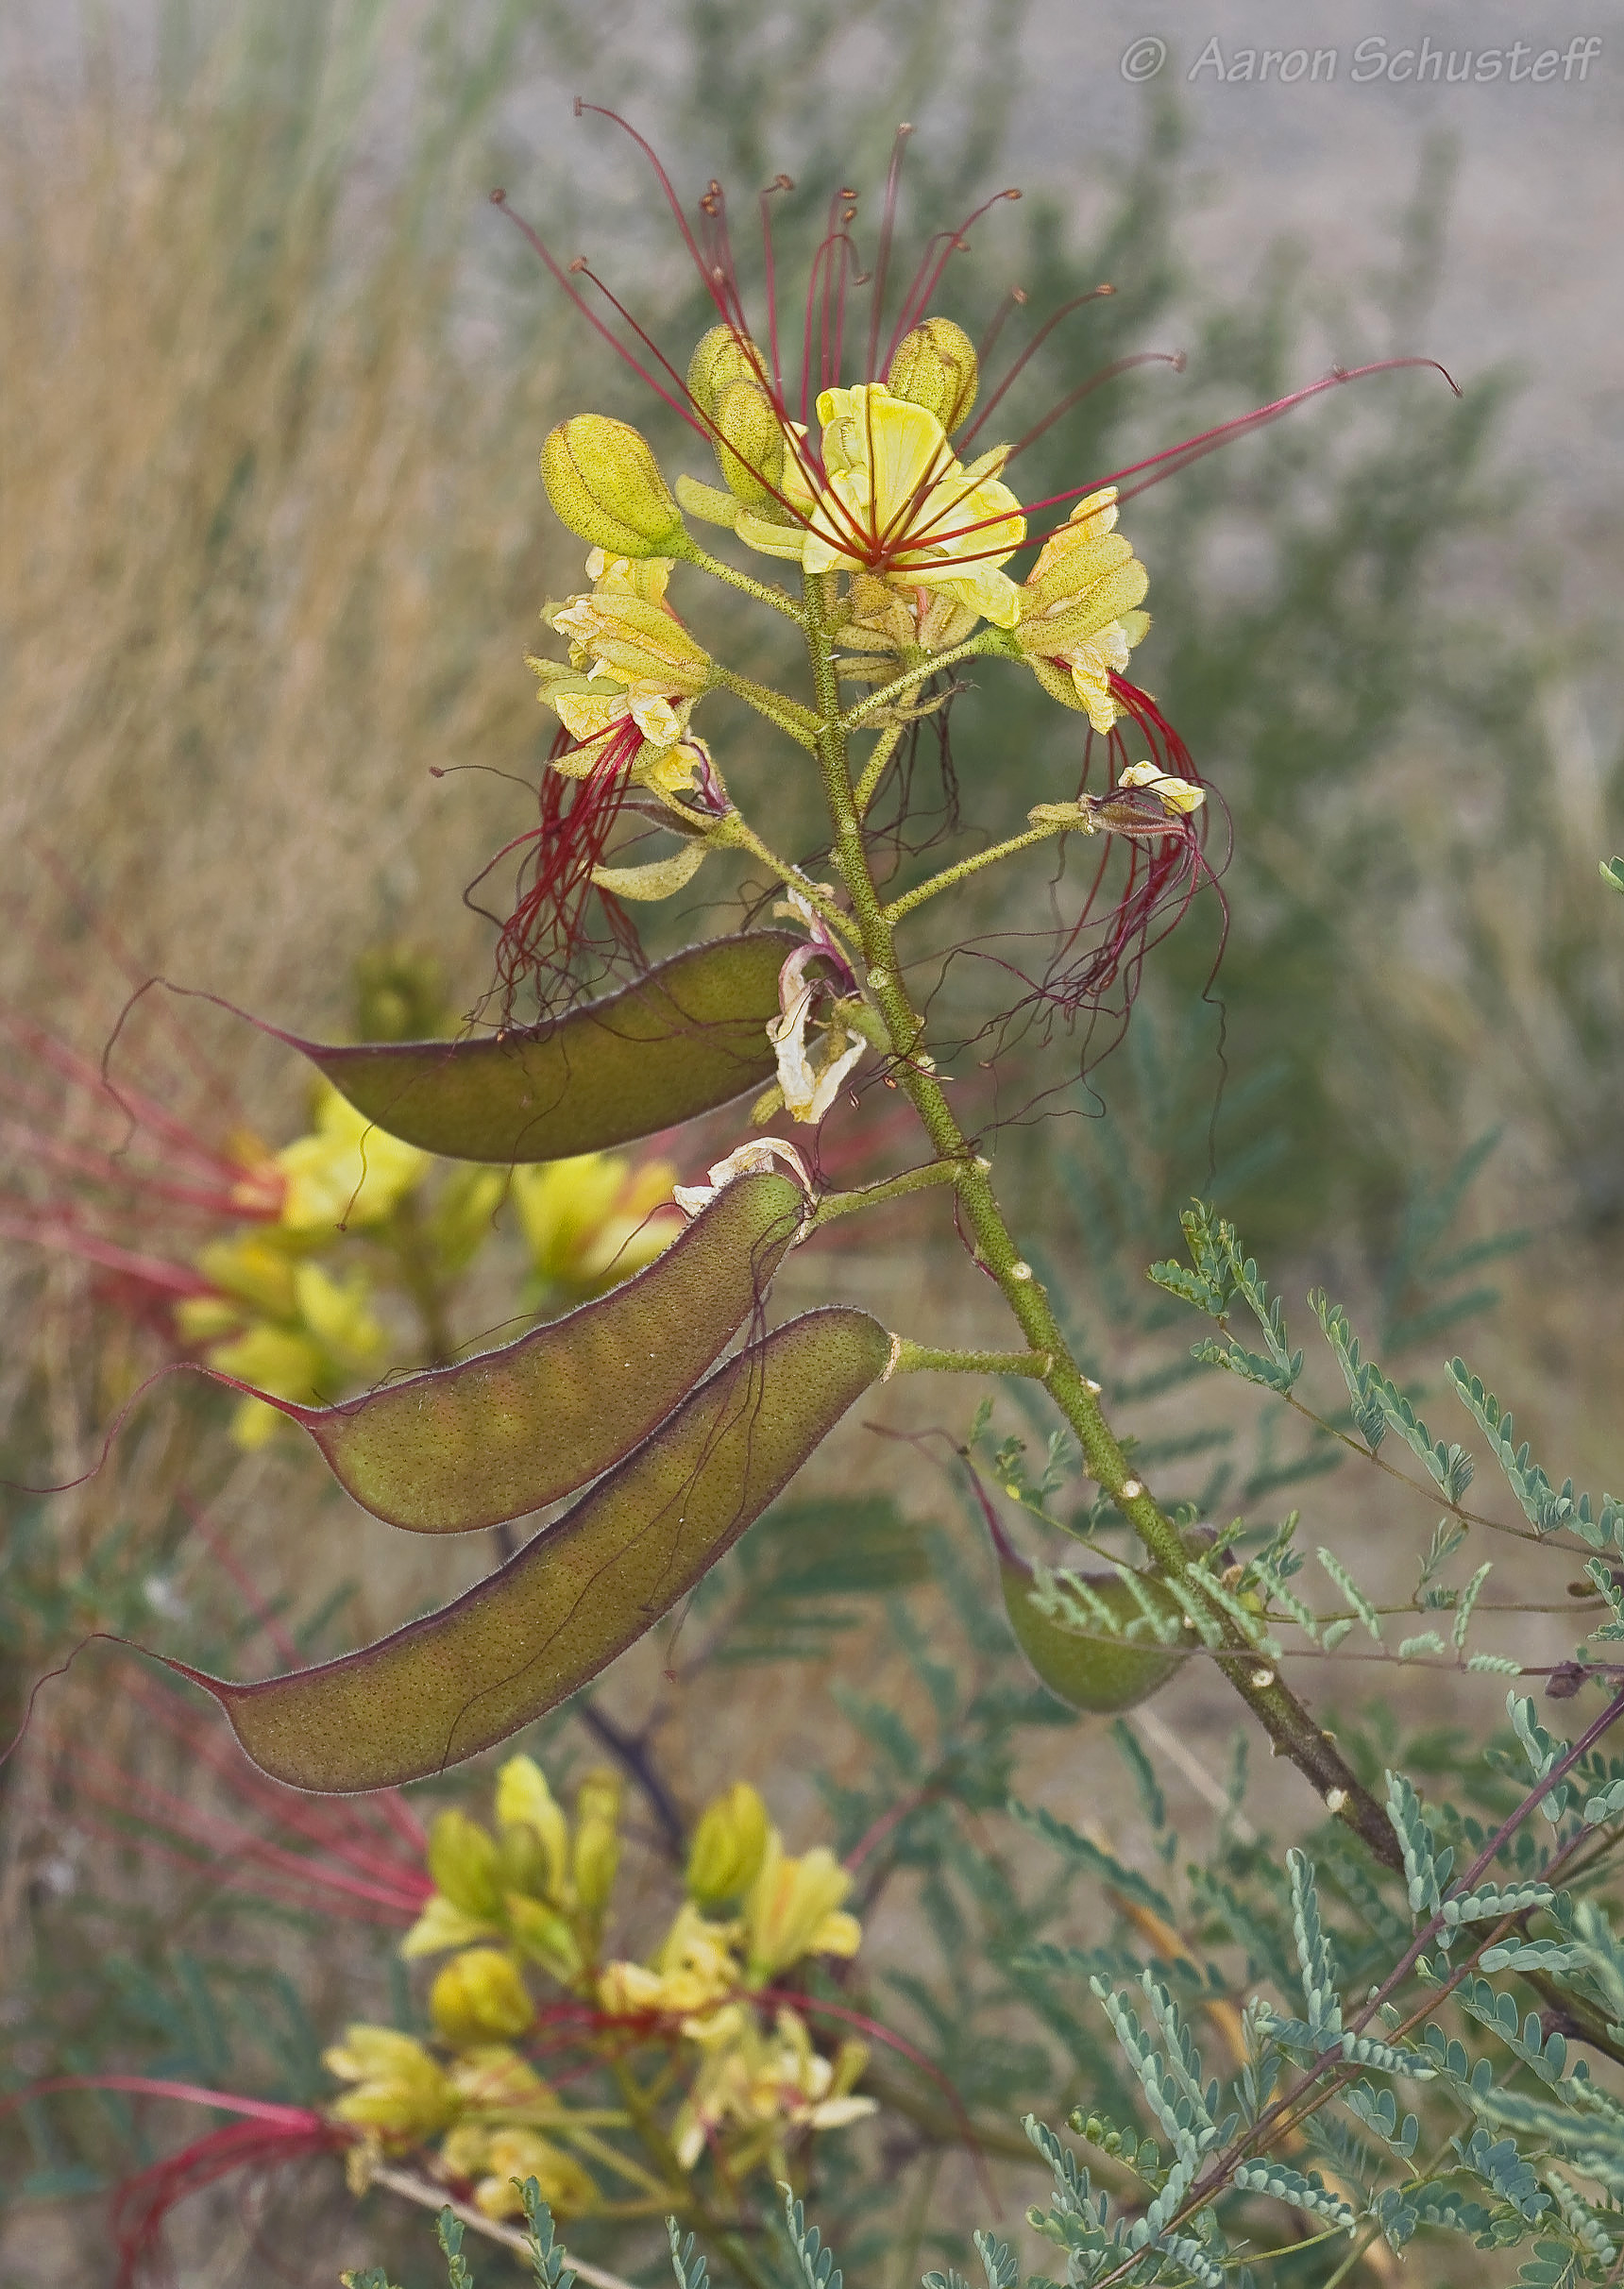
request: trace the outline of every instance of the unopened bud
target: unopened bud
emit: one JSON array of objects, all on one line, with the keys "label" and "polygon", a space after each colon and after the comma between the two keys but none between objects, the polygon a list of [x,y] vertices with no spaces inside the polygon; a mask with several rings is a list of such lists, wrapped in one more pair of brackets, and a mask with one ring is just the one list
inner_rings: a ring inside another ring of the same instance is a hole
[{"label": "unopened bud", "polygon": [[506,1761],[499,1772],[495,1805],[497,1817],[504,1831],[516,1831],[535,1838],[545,1857],[546,1874],[544,1885],[519,1884],[516,1889],[545,1891],[555,1899],[560,1898],[567,1870],[567,1824],[541,1770],[530,1756],[521,1755]]},{"label": "unopened bud", "polygon": [[331,2111],[337,2119],[389,2139],[423,2139],[444,2127],[455,2105],[454,2094],[440,2066],[417,2041],[394,2029],[359,2023],[347,2028],[342,2043],[323,2052],[323,2062],[331,2073],[355,2085],[334,2103]]},{"label": "unopened bud", "polygon": [[615,1772],[602,1769],[587,1772],[577,1793],[572,1874],[579,1907],[593,1914],[606,1904],[615,1880],[620,1852],[617,1824],[622,1788]]},{"label": "unopened bud", "polygon": [[527,2031],[534,2019],[534,2007],[516,1968],[506,1955],[494,1948],[474,1948],[456,1957],[437,1975],[430,1992],[430,2009],[436,2029],[444,2041],[454,2047],[518,2037]]},{"label": "unopened bud", "polygon": [[741,380],[760,383],[767,374],[766,363],[753,342],[726,324],[718,324],[703,334],[691,358],[686,378],[687,390],[703,414],[715,417],[722,393],[734,382]]},{"label": "unopened bud", "polygon": [[728,383],[719,396],[713,415],[718,431],[717,456],[725,483],[736,498],[750,507],[775,506],[784,464],[785,437],[780,415],[767,393],[755,380],[738,380]]},{"label": "unopened bud", "polygon": [[551,432],[541,449],[541,476],[554,512],[573,533],[617,557],[636,558],[682,553],[686,539],[681,513],[646,440],[632,426],[607,416],[588,414],[573,417]]},{"label": "unopened bud", "polygon": [[473,1918],[491,1921],[499,1913],[500,1889],[496,1844],[484,1828],[452,1808],[438,1815],[431,1825],[427,1857],[428,1871],[437,1890],[457,1908]]},{"label": "unopened bud", "polygon": [[555,1907],[515,1891],[506,1900],[507,1925],[513,1941],[523,1955],[537,1963],[563,1985],[572,1985],[584,1965],[581,1948],[569,1922]]},{"label": "unopened bud", "polygon": [[767,1810],[758,1793],[742,1780],[706,1807],[694,1833],[685,1878],[688,1894],[702,1907],[718,1907],[742,1894],[755,1879],[765,1855],[769,1830]]},{"label": "unopened bud", "polygon": [[933,316],[906,334],[891,362],[887,380],[891,395],[925,408],[936,416],[945,432],[951,433],[970,413],[977,394],[979,375],[976,352],[967,333],[951,320]]}]

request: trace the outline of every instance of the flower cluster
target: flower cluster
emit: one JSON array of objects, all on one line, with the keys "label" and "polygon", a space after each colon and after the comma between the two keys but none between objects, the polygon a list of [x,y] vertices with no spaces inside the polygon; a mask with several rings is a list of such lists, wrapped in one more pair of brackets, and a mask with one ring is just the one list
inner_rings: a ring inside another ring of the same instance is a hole
[{"label": "flower cluster", "polygon": [[[284,1420],[275,1403],[329,1405],[398,1369],[434,1365],[449,1351],[461,1284],[482,1252],[503,1232],[521,1244],[527,1307],[555,1313],[593,1297],[650,1263],[683,1229],[669,1163],[604,1151],[508,1168],[440,1161],[368,1121],[326,1078],[315,1083],[307,1128],[277,1150],[238,1121],[219,1144],[122,1075],[116,1087],[89,1061],[38,1028],[12,1021],[18,1081],[0,1097],[0,1115],[23,1134],[40,1172],[70,1178],[29,1201],[0,1200],[0,1232],[76,1254],[96,1266],[106,1296],[127,1315],[148,1324],[173,1352],[195,1359],[245,1390],[230,1418],[233,1440],[245,1450],[261,1447]],[[357,962],[357,1019],[362,1039],[386,1041],[433,1036],[445,1017],[436,980],[410,949],[385,946]],[[40,1077],[55,1075],[64,1087],[45,1096]],[[12,1094],[38,1128],[12,1113]]]},{"label": "flower cluster", "polygon": [[[844,2041],[828,2056],[814,2043],[803,1997],[779,1983],[810,1958],[854,1956],[861,1928],[843,1906],[853,1880],[824,1846],[792,1857],[754,1789],[739,1782],[705,1809],[690,1840],[682,1905],[648,1959],[617,1957],[604,1941],[620,1855],[618,1782],[611,1772],[588,1772],[567,1815],[533,1760],[519,1755],[499,1771],[492,1829],[450,1809],[432,1824],[427,1864],[435,1889],[400,1948],[407,1958],[447,1957],[428,1991],[432,2042],[364,2023],[350,2026],[325,2060],[347,2087],[330,2113],[360,2137],[354,2174],[363,2178],[373,2158],[433,2147],[432,2171],[495,2218],[517,2213],[516,2180],[533,2175],[560,2215],[628,2211],[627,2186],[650,2185],[650,2152],[691,2175],[708,2157],[729,2186],[763,2166],[781,2175],[791,2141],[857,2121],[875,2110],[855,2089],[869,2056],[862,2043]],[[539,2074],[536,2055],[580,2053],[567,2095]],[[583,2064],[608,2077],[601,2105],[579,2094]],[[667,2061],[651,2084],[640,2079],[637,2058],[653,2047]],[[528,1980],[539,1973],[555,1992],[538,2003]],[[640,2157],[609,2132],[641,2136]]]}]

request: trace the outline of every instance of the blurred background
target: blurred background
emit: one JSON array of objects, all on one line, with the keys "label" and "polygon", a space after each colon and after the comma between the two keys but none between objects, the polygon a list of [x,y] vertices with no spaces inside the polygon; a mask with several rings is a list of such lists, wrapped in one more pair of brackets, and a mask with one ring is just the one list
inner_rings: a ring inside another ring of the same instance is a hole
[{"label": "blurred background", "polygon": [[[1343,365],[1415,353],[1446,365],[1340,390],[1147,494],[1125,522],[1151,572],[1155,630],[1135,663],[1233,819],[1224,963],[1210,898],[1151,961],[1125,1046],[998,1147],[1096,1364],[1206,1502],[1218,1502],[1184,1389],[1156,1376],[1190,1337],[1141,1303],[1142,1263],[1174,1249],[1179,1201],[1210,1191],[1293,1295],[1328,1279],[1430,1370],[1450,1314],[1472,1316],[1472,1362],[1526,1394],[1518,1423],[1583,1484],[1621,1473],[1616,1382],[1624,1211],[1624,935],[1597,862],[1624,840],[1618,210],[1624,201],[1624,32],[1610,10],[1555,25],[1507,0],[1218,0],[1141,5],[693,0],[138,0],[99,8],[12,0],[0,14],[0,856],[4,884],[4,1474],[35,1484],[85,1470],[117,1405],[174,1345],[150,1277],[85,1249],[71,1108],[107,1071],[198,1137],[287,1143],[309,1120],[286,1052],[207,1003],[129,993],[156,975],[319,1037],[350,1031],[378,949],[431,949],[453,1013],[489,985],[492,934],[462,891],[531,817],[548,734],[524,661],[543,602],[579,585],[579,546],[546,513],[534,454],[553,421],[591,406],[639,421],[676,466],[699,466],[485,198],[498,183],[565,260],[586,254],[681,365],[706,317],[655,187],[630,143],[570,98],[618,108],[655,143],[685,200],[722,178],[745,244],[754,191],[783,169],[782,262],[792,279],[837,181],[860,187],[872,218],[896,123],[914,122],[901,215],[915,246],[1009,182],[938,305],[977,331],[1011,286],[1028,297],[1007,339],[1103,280],[1116,290],[1049,337],[1008,404],[1020,430],[1113,361],[1162,351],[1081,399],[1022,464],[1025,496],[1072,488]],[[98,1625],[180,1648],[232,1610],[196,1512],[261,1586],[298,1582],[303,1619],[347,1593],[336,1642],[395,1620],[467,1578],[334,1510],[302,1450],[231,1449],[222,1405],[166,1388],[94,1482],[51,1503],[17,1502],[0,1581],[1,1724],[9,1733],[34,1676]],[[106,1925],[74,1919],[99,1846],[74,1823],[72,1765],[86,1728],[138,1727],[105,1648],[41,1703],[27,1749],[0,1773],[10,2025],[29,2074],[102,2055],[86,1966]],[[966,833],[1000,833],[1075,782],[1078,719],[1003,681],[956,704],[953,750]],[[115,2173],[127,2125],[34,2130],[25,2201],[0,2216],[0,2280],[111,2279],[78,2195]],[[786,1709],[728,1672],[669,1718],[691,1799],[731,1772],[747,1731],[783,1818],[811,1813],[810,1748],[832,1722],[820,1682]],[[965,1264],[911,1206],[795,1292],[919,1296],[968,1329],[984,1310]],[[725,703],[705,724],[746,806],[778,804],[780,844],[816,842],[814,809]],[[930,1512],[937,1485],[848,1426],[817,1479]],[[159,1960],[173,1898],[131,1861],[117,1909],[132,1960]],[[168,1199],[121,1204],[127,1255],[184,1258]],[[770,671],[772,636],[723,604],[706,625],[739,665]],[[1030,888],[997,874],[953,935],[1009,927]],[[733,894],[658,913],[658,949],[727,924]],[[985,1014],[975,965],[949,965],[950,1032]],[[1238,1489],[1248,1501],[1290,1478],[1266,1429]],[[667,1687],[635,1655],[606,1704],[641,1711]],[[1013,1049],[1040,1085],[1076,1076],[1064,1041]],[[1043,1740],[1029,1783],[1062,1799],[1075,1745]],[[1193,1677],[1177,1685],[1191,1724],[1230,1724],[1224,1695]],[[1315,1488],[1328,1531],[1361,1532],[1358,1486]],[[313,2010],[340,1973],[305,1953],[288,1971]],[[1417,82],[1404,61],[1424,36],[1461,77]],[[1220,1447],[1243,1411],[1205,1399]],[[116,1123],[92,1177],[116,1185]]]}]

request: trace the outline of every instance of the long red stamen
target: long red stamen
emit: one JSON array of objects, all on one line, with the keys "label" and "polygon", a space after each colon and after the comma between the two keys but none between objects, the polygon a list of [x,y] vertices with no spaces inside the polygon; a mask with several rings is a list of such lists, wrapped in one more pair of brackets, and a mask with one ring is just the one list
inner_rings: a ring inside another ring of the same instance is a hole
[{"label": "long red stamen", "polygon": [[881,224],[872,280],[872,298],[864,375],[867,382],[876,381],[879,336],[883,321],[883,306],[897,213],[902,164],[907,140],[914,132],[911,123],[902,123],[898,127],[888,165]]},{"label": "long red stamen", "polygon": [[1019,199],[1023,195],[1018,188],[1007,188],[992,195],[970,214],[956,229],[936,233],[927,244],[926,250],[906,296],[887,348],[886,364],[888,371],[902,339],[927,309],[948,261],[955,251],[968,251],[968,233],[981,217],[1001,202]]},{"label": "long red stamen", "polygon": [[[562,731],[554,743],[554,757],[598,749],[597,758],[583,778],[547,770],[539,791],[540,823],[503,847],[482,872],[464,897],[472,907],[474,890],[516,850],[524,850],[515,907],[501,926],[495,959],[506,1023],[521,987],[530,982],[546,1008],[567,998],[574,989],[574,963],[589,942],[585,916],[594,890],[592,872],[603,859],[627,788],[629,769],[645,741],[630,716],[592,740],[578,744]],[[637,958],[636,930],[615,900],[603,895],[602,903],[614,945]]]},{"label": "long red stamen", "polygon": [[769,332],[769,353],[772,376],[771,392],[782,404],[782,373],[776,293],[775,260],[769,202],[773,193],[793,191],[793,179],[782,173],[759,194],[766,303]]},{"label": "long red stamen", "polygon": [[657,397],[692,427],[701,428],[684,401],[668,393],[593,311],[571,282],[566,268],[559,263],[538,233],[509,203],[504,190],[491,193],[490,201],[518,230],[585,320],[605,342]]},{"label": "long red stamen", "polygon": [[730,322],[741,332],[748,331],[727,218],[725,194],[719,181],[712,178],[699,203],[702,218],[701,234],[713,293]]},{"label": "long red stamen", "polygon": [[1066,394],[1055,407],[1010,447],[1006,466],[1036,442],[1078,403],[1109,382],[1137,367],[1157,363],[1167,365],[1176,373],[1182,373],[1187,365],[1184,353],[1142,352],[1128,354],[1108,365]]},{"label": "long red stamen", "polygon": [[1026,291],[1017,285],[1008,289],[977,348],[976,353],[978,366],[984,368],[1014,311],[1025,306],[1029,298]]},{"label": "long red stamen", "polygon": [[[962,446],[966,450],[1023,371],[1061,322],[1075,310],[1101,298],[1114,295],[1115,287],[1108,282],[1070,299],[1052,314],[1016,359],[1003,380],[981,407],[975,420],[964,435]],[[1000,314],[997,330],[1001,330],[1004,314]]]},{"label": "long red stamen", "polygon": [[1119,500],[1129,500],[1163,479],[1176,474],[1224,444],[1268,424],[1326,391],[1384,372],[1411,369],[1431,370],[1441,374],[1456,396],[1463,395],[1447,369],[1437,361],[1418,356],[1380,360],[1354,369],[1338,368],[1316,382],[1252,412],[1218,425],[1180,443],[1082,485],[1028,504],[1029,513],[1066,504],[1093,491],[1146,471],[1155,471],[1142,483],[1119,492]]}]

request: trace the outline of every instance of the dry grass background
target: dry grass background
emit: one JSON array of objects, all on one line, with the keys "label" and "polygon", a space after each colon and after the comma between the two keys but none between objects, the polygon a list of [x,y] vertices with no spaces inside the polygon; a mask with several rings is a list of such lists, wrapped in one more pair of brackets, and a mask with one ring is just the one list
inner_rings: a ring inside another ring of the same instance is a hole
[{"label": "dry grass background", "polygon": [[[537,712],[520,658],[541,600],[572,568],[541,516],[533,452],[581,363],[549,318],[524,320],[469,276],[468,245],[523,73],[563,68],[587,47],[580,10],[494,9],[463,45],[455,11],[413,19],[362,8],[242,13],[189,61],[138,61],[84,27],[67,62],[11,54],[0,151],[0,995],[95,1052],[129,989],[105,936],[116,927],[132,962],[318,1031],[343,1024],[352,956],[388,932],[431,939],[465,996],[481,987],[487,941],[457,895],[515,821],[516,789],[484,769],[523,772],[537,754]],[[1532,1430],[1577,1477],[1617,1469],[1612,1370],[1619,1309],[1606,1245],[1588,1238],[1522,1282],[1483,1349],[1485,1368],[1536,1385]],[[296,1576],[308,1595],[360,1570],[357,1626],[383,1624],[455,1585],[445,1552],[404,1564],[385,1530],[323,1504],[301,1455],[272,1454],[215,1467],[208,1489],[216,1524],[261,1580]],[[31,1465],[72,1469],[144,1356],[71,1264],[8,1256],[0,1398],[27,1411]],[[1563,935],[1486,868],[1470,893],[1515,1023],[1528,1092],[1516,1113],[1530,1177],[1610,1153],[1587,1119],[1553,1143],[1542,1112],[1598,1054],[1564,989]],[[808,1767],[862,1754],[810,1672],[796,1688],[711,1685],[671,1712],[661,1740],[691,1803],[736,1770],[741,1741],[790,1829],[817,1832]],[[291,1129],[285,1060],[228,1018],[186,1004],[194,1068],[152,1018],[129,1043],[201,1126],[242,1114],[277,1135]],[[59,1531],[83,1565],[115,1525],[157,1518],[194,1456],[197,1414],[164,1398],[103,1478],[61,1506]],[[973,1327],[981,1301],[957,1258],[923,1270],[925,1218],[908,1213],[841,1274],[879,1302],[903,1288],[934,1325]],[[12,1786],[45,1806],[71,1777],[76,1741],[138,1731],[102,1666],[50,1696]],[[28,2284],[106,2278],[95,2216],[68,2204],[0,2226],[0,2277]],[[1083,1788],[1074,1736],[1046,1736],[1022,1785],[1060,1810],[1113,1819],[1126,1807]],[[1175,1735],[1220,1751],[1231,1725],[1226,1696],[1193,1670],[1156,1707]],[[182,2273],[189,2285],[228,2280],[240,2247],[226,2206],[198,2205]],[[0,1871],[8,1930],[58,1839],[34,1821],[13,1822]],[[844,1484],[895,1481],[892,1456],[850,1427],[817,1467]],[[1345,1473],[1314,1493],[1328,1538],[1365,1539],[1370,1489]],[[1553,885],[1600,824],[1595,769],[1562,819]],[[666,1690],[646,1649],[616,1673],[610,1704],[639,1715]],[[870,1690],[905,1689],[899,1665],[876,1639],[854,1652]],[[1176,1763],[1164,1771],[1176,1815],[1193,1825],[1211,1810]],[[336,2009],[347,1967],[308,1955],[295,1966]],[[1288,1775],[1265,1778],[1259,1817],[1303,1818]],[[1448,978],[1413,984],[1459,1029],[1466,1001]],[[1450,1687],[1418,1688],[1417,1712],[1448,1713]],[[315,2250],[333,2215],[325,2195],[305,2222]],[[911,1420],[940,1419],[941,1399],[908,1395]],[[874,1942],[905,1954],[900,1908]],[[66,894],[53,861],[85,887],[88,909]],[[939,1494],[915,1479],[909,1499],[928,1512]],[[795,1273],[809,1296],[827,1271]]]}]

